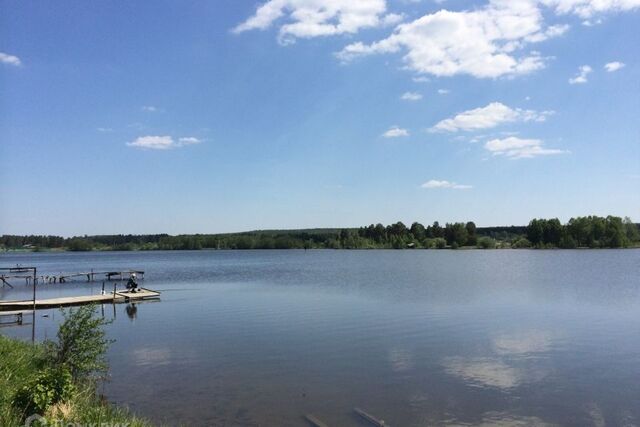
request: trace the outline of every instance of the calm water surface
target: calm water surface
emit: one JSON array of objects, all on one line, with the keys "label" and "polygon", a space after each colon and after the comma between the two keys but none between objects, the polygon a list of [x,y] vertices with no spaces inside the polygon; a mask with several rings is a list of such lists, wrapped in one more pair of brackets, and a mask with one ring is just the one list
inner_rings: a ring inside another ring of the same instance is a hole
[{"label": "calm water surface", "polygon": [[[115,253],[0,254],[0,265],[33,264],[43,273],[130,268],[146,270],[143,286],[162,291],[161,302],[100,307],[100,312],[114,321],[107,330],[116,341],[109,352],[111,381],[103,388],[108,398],[160,423],[191,425],[247,426],[302,426],[302,415],[311,412],[331,426],[364,426],[351,412],[356,405],[394,426],[503,425],[640,426],[640,250],[536,251],[323,251],[220,251]],[[40,297],[100,292],[100,283],[77,282],[39,287]],[[37,338],[54,337],[60,313],[52,309],[48,317],[36,316]],[[1,299],[27,298],[30,290],[22,283],[14,290],[1,290]],[[0,328],[2,334],[31,338],[31,326]]]}]

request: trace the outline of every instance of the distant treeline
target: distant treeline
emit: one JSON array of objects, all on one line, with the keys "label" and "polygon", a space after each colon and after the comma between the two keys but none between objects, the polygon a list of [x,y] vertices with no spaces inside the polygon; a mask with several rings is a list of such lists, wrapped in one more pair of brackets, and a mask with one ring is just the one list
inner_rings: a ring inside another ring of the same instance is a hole
[{"label": "distant treeline", "polygon": [[171,236],[167,234],[143,235],[103,235],[66,238],[55,236],[26,236],[4,235],[0,238],[0,249],[46,250],[53,249],[77,251],[100,250],[186,250],[209,249],[312,249],[317,248],[340,249],[414,248],[433,249],[472,247],[487,249],[498,248],[619,248],[640,246],[640,227],[628,218],[587,216],[574,218],[564,225],[557,219],[534,219],[526,226],[476,227],[474,222],[446,223],[443,227],[437,221],[427,227],[415,221],[409,228],[401,222],[389,225],[375,224],[358,228],[293,230],[271,230],[224,234],[200,234]]}]

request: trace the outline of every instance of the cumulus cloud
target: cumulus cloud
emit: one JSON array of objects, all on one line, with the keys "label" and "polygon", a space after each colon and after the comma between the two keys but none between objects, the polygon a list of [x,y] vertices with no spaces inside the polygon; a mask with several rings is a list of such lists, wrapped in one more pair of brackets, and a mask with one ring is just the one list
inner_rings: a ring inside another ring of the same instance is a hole
[{"label": "cumulus cloud", "polygon": [[495,156],[501,155],[511,159],[530,158],[539,156],[552,155],[567,153],[566,150],[544,148],[544,142],[538,139],[525,139],[513,136],[508,138],[490,140],[485,144],[484,148],[490,152]]},{"label": "cumulus cloud", "polygon": [[386,138],[390,138],[405,137],[409,136],[409,131],[406,129],[400,128],[396,126],[393,126],[381,135]]},{"label": "cumulus cloud", "polygon": [[457,183],[444,180],[438,180],[432,179],[422,184],[421,187],[427,189],[458,189],[462,190],[466,189],[470,189],[473,187],[470,185],[457,184]]},{"label": "cumulus cloud", "polygon": [[20,66],[22,63],[19,57],[12,55],[6,53],[0,52],[0,63],[7,64],[7,65]]},{"label": "cumulus cloud", "polygon": [[450,91],[446,89],[438,89],[437,93],[441,95],[445,95],[449,93],[450,93]]},{"label": "cumulus cloud", "polygon": [[258,7],[254,15],[233,29],[234,34],[252,30],[263,30],[269,28],[277,21],[282,19],[287,21],[279,28],[278,40],[283,44],[293,43],[297,38],[308,38],[344,34],[353,34],[364,28],[378,27],[388,25],[394,25],[402,20],[402,15],[394,14],[386,14],[386,0],[269,0]]},{"label": "cumulus cloud", "polygon": [[624,67],[625,65],[624,63],[616,61],[605,64],[604,67],[607,72],[614,72]]},{"label": "cumulus cloud", "polygon": [[626,12],[640,7],[640,0],[541,0],[541,3],[552,8],[559,14],[575,14],[584,19],[589,18],[597,14],[605,13]]},{"label": "cumulus cloud", "polygon": [[369,44],[357,42],[348,45],[336,55],[343,63],[364,55],[404,52],[403,59],[408,69],[418,73],[439,76],[451,76],[461,74],[466,74],[479,78],[494,78],[507,75],[526,74],[544,67],[544,60],[538,52],[520,53],[526,45],[562,35],[568,28],[567,24],[545,27],[542,14],[535,1],[522,1],[492,0],[482,8],[455,12],[444,10],[425,15],[413,21],[399,25],[389,37]]},{"label": "cumulus cloud", "polygon": [[640,0],[490,0],[484,6],[468,10],[454,11],[443,9],[397,26],[389,37],[368,44],[357,42],[348,45],[335,55],[345,63],[357,57],[375,54],[402,53],[406,68],[418,73],[439,76],[449,76],[465,74],[480,78],[493,78],[526,74],[545,67],[545,59],[536,51],[525,52],[525,48],[532,43],[537,43],[563,34],[570,28],[567,24],[546,25],[543,12],[549,10],[558,15],[574,14],[582,18],[584,26],[601,22],[597,15],[625,12],[640,8]]},{"label": "cumulus cloud", "polygon": [[200,143],[203,142],[196,137],[182,137],[175,140],[170,136],[142,136],[137,138],[133,141],[126,144],[127,146],[144,149],[161,150],[167,150]]},{"label": "cumulus cloud", "polygon": [[456,132],[460,130],[469,131],[492,128],[505,123],[512,122],[545,121],[547,117],[554,113],[551,111],[538,112],[533,110],[527,110],[518,108],[514,109],[499,102],[492,102],[486,106],[466,111],[458,114],[451,118],[446,119],[439,122],[429,130],[432,132]]},{"label": "cumulus cloud", "polygon": [[588,80],[587,76],[593,71],[591,67],[588,65],[584,65],[579,67],[578,73],[573,77],[569,79],[569,83],[572,84],[583,84],[588,82]]},{"label": "cumulus cloud", "polygon": [[417,101],[422,99],[424,97],[420,94],[415,92],[406,92],[399,98],[406,101]]}]

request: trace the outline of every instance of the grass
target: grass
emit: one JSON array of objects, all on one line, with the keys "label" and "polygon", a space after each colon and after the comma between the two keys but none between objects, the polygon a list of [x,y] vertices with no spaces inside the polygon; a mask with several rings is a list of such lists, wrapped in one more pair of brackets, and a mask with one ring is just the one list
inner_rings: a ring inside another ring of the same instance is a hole
[{"label": "grass", "polygon": [[[47,367],[48,363],[43,344],[33,344],[9,338],[0,335],[0,426],[7,427],[16,427],[24,425],[24,419],[30,415],[16,405],[15,398],[17,393],[37,377],[40,372]],[[96,392],[95,383],[84,383],[76,385],[71,397],[48,407],[42,415],[48,420],[60,421],[64,425],[116,425],[134,427],[144,427],[152,425],[149,421],[136,417],[126,409],[117,407],[100,399]]]}]

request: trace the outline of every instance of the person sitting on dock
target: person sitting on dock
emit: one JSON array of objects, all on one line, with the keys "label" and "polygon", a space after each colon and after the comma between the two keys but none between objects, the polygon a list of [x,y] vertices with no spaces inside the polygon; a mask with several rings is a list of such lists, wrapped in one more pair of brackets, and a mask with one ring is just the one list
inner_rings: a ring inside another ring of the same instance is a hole
[{"label": "person sitting on dock", "polygon": [[138,285],[136,279],[136,273],[132,273],[129,278],[126,286],[132,293],[136,293],[137,291]]}]

